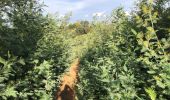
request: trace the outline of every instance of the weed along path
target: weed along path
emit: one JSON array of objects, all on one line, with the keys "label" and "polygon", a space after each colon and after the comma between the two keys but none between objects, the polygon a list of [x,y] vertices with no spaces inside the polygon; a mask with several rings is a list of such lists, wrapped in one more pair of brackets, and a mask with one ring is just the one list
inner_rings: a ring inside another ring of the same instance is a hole
[{"label": "weed along path", "polygon": [[56,96],[56,100],[75,100],[75,87],[77,80],[78,76],[79,62],[80,62],[78,58],[77,58],[71,65],[68,72],[65,73],[61,80],[61,85],[58,90]]}]

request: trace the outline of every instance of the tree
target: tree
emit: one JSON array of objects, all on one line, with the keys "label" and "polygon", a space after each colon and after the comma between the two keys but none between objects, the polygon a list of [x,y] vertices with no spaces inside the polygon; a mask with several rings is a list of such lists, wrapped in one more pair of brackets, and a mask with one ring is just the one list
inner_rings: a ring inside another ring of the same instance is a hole
[{"label": "tree", "polygon": [[88,21],[81,21],[80,24],[81,25],[76,28],[76,33],[81,34],[87,34],[90,30],[90,26]]},{"label": "tree", "polygon": [[0,49],[1,47],[0,55],[7,54],[7,51],[9,51],[15,55],[19,56],[23,56],[27,57],[31,52],[35,50],[37,41],[40,39],[43,34],[43,28],[45,24],[45,20],[42,14],[42,5],[40,5],[37,1],[33,0],[22,0],[18,1],[14,0],[4,0],[0,1],[0,6],[2,7],[0,10],[0,15],[2,15],[0,19],[1,19],[0,24],[1,22],[0,29]]}]

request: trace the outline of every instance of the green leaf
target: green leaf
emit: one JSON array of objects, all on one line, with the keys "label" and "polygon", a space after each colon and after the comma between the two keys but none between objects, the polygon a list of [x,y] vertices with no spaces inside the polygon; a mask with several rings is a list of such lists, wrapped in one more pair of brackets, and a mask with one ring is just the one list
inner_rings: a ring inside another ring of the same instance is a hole
[{"label": "green leaf", "polygon": [[156,100],[156,96],[157,96],[156,92],[151,88],[147,88],[147,90],[145,87],[145,90],[151,99],[152,100]]},{"label": "green leaf", "polygon": [[108,83],[111,81],[108,79],[103,79],[100,81]]},{"label": "green leaf", "polygon": [[150,74],[155,74],[157,72],[153,71],[146,71]]},{"label": "green leaf", "polygon": [[8,86],[4,94],[5,95],[9,97],[12,96],[13,97],[17,97],[17,91],[15,91],[14,87],[10,86]]},{"label": "green leaf", "polygon": [[145,47],[144,46],[141,50],[142,53],[147,51],[149,49]]},{"label": "green leaf", "polygon": [[0,76],[0,82],[2,82],[6,79],[5,78]]},{"label": "green leaf", "polygon": [[151,34],[155,33],[155,31],[153,27],[147,27],[147,30],[150,31],[150,35]]},{"label": "green leaf", "polygon": [[4,64],[5,66],[6,60],[1,57],[0,58],[0,63]]},{"label": "green leaf", "polygon": [[149,42],[148,41],[144,41],[143,44],[145,48],[148,48],[149,44]]},{"label": "green leaf", "polygon": [[124,71],[128,71],[127,66],[125,64],[123,67]]},{"label": "green leaf", "polygon": [[156,82],[158,86],[164,89],[165,88],[165,84],[160,81],[158,81]]},{"label": "green leaf", "polygon": [[136,35],[139,34],[133,29],[131,29],[132,33]]},{"label": "green leaf", "polygon": [[52,99],[51,96],[45,93],[41,94],[40,98],[41,96],[40,100],[51,100]]},{"label": "green leaf", "polygon": [[21,65],[25,65],[25,63],[24,59],[20,59],[19,61],[18,59],[18,63],[23,64]]},{"label": "green leaf", "polygon": [[152,4],[153,2],[153,0],[149,0],[149,3]]},{"label": "green leaf", "polygon": [[136,37],[138,39],[143,39],[144,35],[143,37],[143,33],[138,33]]}]

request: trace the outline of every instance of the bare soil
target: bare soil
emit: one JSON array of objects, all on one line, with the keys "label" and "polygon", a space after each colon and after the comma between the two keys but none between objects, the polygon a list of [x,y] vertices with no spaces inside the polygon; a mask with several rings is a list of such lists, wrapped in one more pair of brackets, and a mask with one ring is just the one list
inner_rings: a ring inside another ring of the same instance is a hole
[{"label": "bare soil", "polygon": [[78,79],[78,75],[79,63],[80,62],[78,58],[71,64],[71,65],[68,72],[66,72],[63,76],[61,80],[61,82],[62,80],[61,85],[58,90],[56,96],[57,94],[56,99],[57,100],[75,100],[75,90],[74,90],[76,83]]}]

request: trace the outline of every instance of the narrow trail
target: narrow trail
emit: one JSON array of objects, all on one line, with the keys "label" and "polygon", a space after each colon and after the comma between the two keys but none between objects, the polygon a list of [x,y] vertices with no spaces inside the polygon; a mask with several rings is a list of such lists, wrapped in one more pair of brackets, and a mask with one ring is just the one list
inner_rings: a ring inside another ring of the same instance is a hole
[{"label": "narrow trail", "polygon": [[75,100],[75,93],[74,89],[75,91],[75,87],[77,80],[78,76],[79,62],[80,62],[78,58],[71,64],[71,65],[68,72],[65,73],[61,80],[61,82],[62,80],[61,85],[58,90],[56,96],[56,100]]}]

